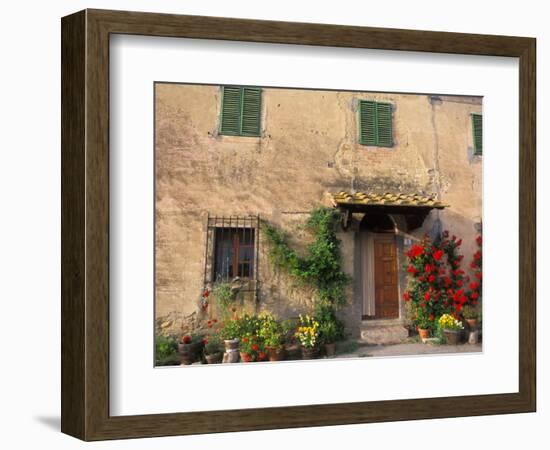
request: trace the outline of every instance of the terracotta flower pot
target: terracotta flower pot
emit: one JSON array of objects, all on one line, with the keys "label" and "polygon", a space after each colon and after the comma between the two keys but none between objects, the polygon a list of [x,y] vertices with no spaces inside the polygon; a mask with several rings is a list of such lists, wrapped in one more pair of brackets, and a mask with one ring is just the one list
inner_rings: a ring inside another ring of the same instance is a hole
[{"label": "terracotta flower pot", "polygon": [[335,343],[326,343],[325,346],[325,350],[326,356],[330,358],[335,356],[335,347],[336,347]]},{"label": "terracotta flower pot", "polygon": [[458,345],[460,340],[460,334],[461,334],[460,330],[450,330],[444,329],[443,331],[446,338],[448,344],[451,345]]},{"label": "terracotta flower pot", "polygon": [[473,330],[476,328],[477,328],[477,319],[465,319],[470,329]]},{"label": "terracotta flower pot", "polygon": [[428,329],[424,329],[419,327],[417,328],[420,338],[423,339],[428,339],[430,336],[430,330]]},{"label": "terracotta flower pot", "polygon": [[302,346],[301,349],[302,355],[302,359],[307,360],[314,359],[318,357],[319,349],[316,347],[308,347]]},{"label": "terracotta flower pot", "polygon": [[191,365],[196,359],[196,344],[192,343],[187,344],[179,342],[178,345],[178,351],[180,355],[181,364],[186,365]]},{"label": "terracotta flower pot", "polygon": [[205,357],[207,364],[219,364],[222,362],[223,354],[223,353],[219,352],[221,353],[217,353],[205,355]]},{"label": "terracotta flower pot", "polygon": [[286,353],[285,348],[283,347],[267,347],[266,350],[268,357],[269,361],[281,361],[285,359]]},{"label": "terracotta flower pot", "polygon": [[240,356],[241,362],[252,362],[252,356],[250,354],[242,352],[240,352]]}]

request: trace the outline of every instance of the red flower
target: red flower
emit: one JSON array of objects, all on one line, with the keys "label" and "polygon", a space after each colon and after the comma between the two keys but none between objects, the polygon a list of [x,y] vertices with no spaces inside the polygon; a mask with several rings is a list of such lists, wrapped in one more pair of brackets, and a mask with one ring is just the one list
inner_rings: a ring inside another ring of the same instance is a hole
[{"label": "red flower", "polygon": [[457,280],[457,282],[456,282],[458,287],[462,287],[463,283],[462,280]]},{"label": "red flower", "polygon": [[431,274],[428,278],[428,280],[431,284],[432,283],[434,282],[436,278],[435,275]]},{"label": "red flower", "polygon": [[474,256],[474,260],[479,260],[481,257],[481,253],[478,249],[478,251],[475,252],[477,253],[474,253],[473,258]]},{"label": "red flower", "polygon": [[261,360],[265,360],[266,358],[266,354],[263,352],[259,352],[258,355],[258,359]]},{"label": "red flower", "polygon": [[431,272],[432,270],[432,266],[428,264],[426,264],[425,267],[425,273],[427,274]]},{"label": "red flower", "polygon": [[212,326],[212,321],[210,320],[208,320],[207,324],[208,328],[211,328]]},{"label": "red flower", "polygon": [[430,299],[430,295],[429,292],[426,292],[424,295],[424,299],[427,301],[431,300]]},{"label": "red flower", "polygon": [[253,344],[251,348],[253,349],[251,350],[257,351],[259,350],[259,346],[257,344]]},{"label": "red flower", "polygon": [[475,290],[479,287],[479,283],[474,281],[468,285],[471,290]]},{"label": "red flower", "polygon": [[423,254],[424,250],[424,247],[417,244],[414,244],[407,253],[406,253],[409,258],[413,259]]},{"label": "red flower", "polygon": [[183,336],[182,341],[184,344],[188,344],[191,343],[191,337],[189,335],[184,335],[186,336]]},{"label": "red flower", "polygon": [[248,338],[246,336],[242,338],[243,343],[247,343],[248,342]]},{"label": "red flower", "polygon": [[482,272],[480,272],[482,271],[478,272],[475,274],[476,278],[480,279],[481,281],[482,276]]},{"label": "red flower", "polygon": [[439,261],[443,255],[444,254],[443,250],[438,250],[433,253],[434,260]]},{"label": "red flower", "polygon": [[425,303],[421,303],[420,307],[421,306],[423,308],[427,307],[426,306],[426,304]]},{"label": "red flower", "polygon": [[473,292],[470,296],[470,297],[472,300],[476,300],[479,296],[478,292]]},{"label": "red flower", "polygon": [[448,230],[444,230],[443,233],[443,237],[447,238],[449,236],[449,232]]},{"label": "red flower", "polygon": [[462,244],[462,240],[461,238],[456,241],[456,245],[459,246]]},{"label": "red flower", "polygon": [[476,242],[480,247],[482,244],[482,237],[480,234],[478,237],[477,235]]},{"label": "red flower", "polygon": [[452,283],[452,281],[450,277],[446,276],[445,275],[444,280],[445,287],[449,287]]},{"label": "red flower", "polygon": [[434,319],[434,315],[432,314],[430,314],[429,319],[431,321],[435,320]]},{"label": "red flower", "polygon": [[408,269],[407,267],[407,272],[412,274],[413,276],[416,275],[417,271],[414,267],[415,266],[409,265]]},{"label": "red flower", "polygon": [[204,290],[202,295],[204,295],[202,296],[206,298],[208,297],[210,293],[208,289],[206,289],[207,290]]},{"label": "red flower", "polygon": [[425,280],[426,279],[422,276],[421,276],[417,279],[421,282],[424,282]]},{"label": "red flower", "polygon": [[410,295],[408,291],[405,291],[403,295],[403,297],[405,301],[409,301],[410,299]]}]

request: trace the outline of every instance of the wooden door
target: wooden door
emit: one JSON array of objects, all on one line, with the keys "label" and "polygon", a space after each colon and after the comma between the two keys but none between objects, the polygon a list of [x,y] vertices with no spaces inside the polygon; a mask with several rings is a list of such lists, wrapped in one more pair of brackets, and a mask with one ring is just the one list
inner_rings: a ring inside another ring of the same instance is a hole
[{"label": "wooden door", "polygon": [[375,319],[390,319],[399,317],[398,286],[398,278],[395,236],[374,237],[375,299]]}]

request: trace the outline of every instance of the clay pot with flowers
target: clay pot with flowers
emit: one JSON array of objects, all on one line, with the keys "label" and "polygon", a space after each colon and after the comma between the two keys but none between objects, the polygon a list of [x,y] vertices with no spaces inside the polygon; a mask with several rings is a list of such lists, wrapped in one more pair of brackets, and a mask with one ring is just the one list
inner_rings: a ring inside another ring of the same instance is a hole
[{"label": "clay pot with flowers", "polygon": [[267,361],[267,355],[262,340],[258,338],[258,336],[248,334],[241,337],[239,347],[241,362]]},{"label": "clay pot with flowers", "polygon": [[220,331],[220,335],[221,339],[223,339],[226,351],[234,351],[238,350],[239,346],[239,337],[241,333],[241,327],[240,322],[237,318],[233,318],[224,322]]},{"label": "clay pot with flowers", "polygon": [[416,325],[419,336],[422,340],[429,339],[431,334],[434,319],[433,315],[428,314],[424,308],[418,307],[415,313],[414,322]]},{"label": "clay pot with flowers", "polygon": [[218,364],[222,362],[223,355],[224,349],[221,339],[217,333],[213,333],[204,339],[204,354],[207,364]]},{"label": "clay pot with flowers", "polygon": [[469,329],[473,331],[473,330],[477,329],[479,312],[477,307],[470,305],[466,305],[462,310],[461,312],[463,317],[468,325]]},{"label": "clay pot with flowers", "polygon": [[442,330],[445,336],[447,343],[451,345],[455,345],[459,344],[461,331],[465,327],[463,327],[462,323],[449,314],[444,314],[439,318],[438,323],[439,328]]},{"label": "clay pot with flowers", "polygon": [[184,335],[178,343],[178,351],[180,355],[181,364],[185,365],[189,365],[193,363],[197,360],[200,355],[203,345],[201,336]]},{"label": "clay pot with flowers", "polygon": [[280,361],[284,359],[286,354],[284,346],[284,331],[281,323],[277,321],[270,315],[265,315],[260,317],[260,326],[257,334],[262,338],[266,353],[269,361]]},{"label": "clay pot with flowers", "polygon": [[314,359],[318,357],[319,351],[318,343],[319,331],[319,322],[309,315],[299,315],[299,325],[295,335],[301,345],[302,355],[302,359]]}]

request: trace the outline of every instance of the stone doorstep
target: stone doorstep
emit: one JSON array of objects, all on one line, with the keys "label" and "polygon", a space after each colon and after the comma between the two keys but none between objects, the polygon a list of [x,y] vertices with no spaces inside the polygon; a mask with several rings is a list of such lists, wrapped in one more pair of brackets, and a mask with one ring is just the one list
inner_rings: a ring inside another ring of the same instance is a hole
[{"label": "stone doorstep", "polygon": [[394,320],[383,320],[363,321],[361,325],[360,336],[359,342],[372,345],[395,344],[402,342],[408,338],[408,330],[403,325],[401,320],[396,319]]}]

